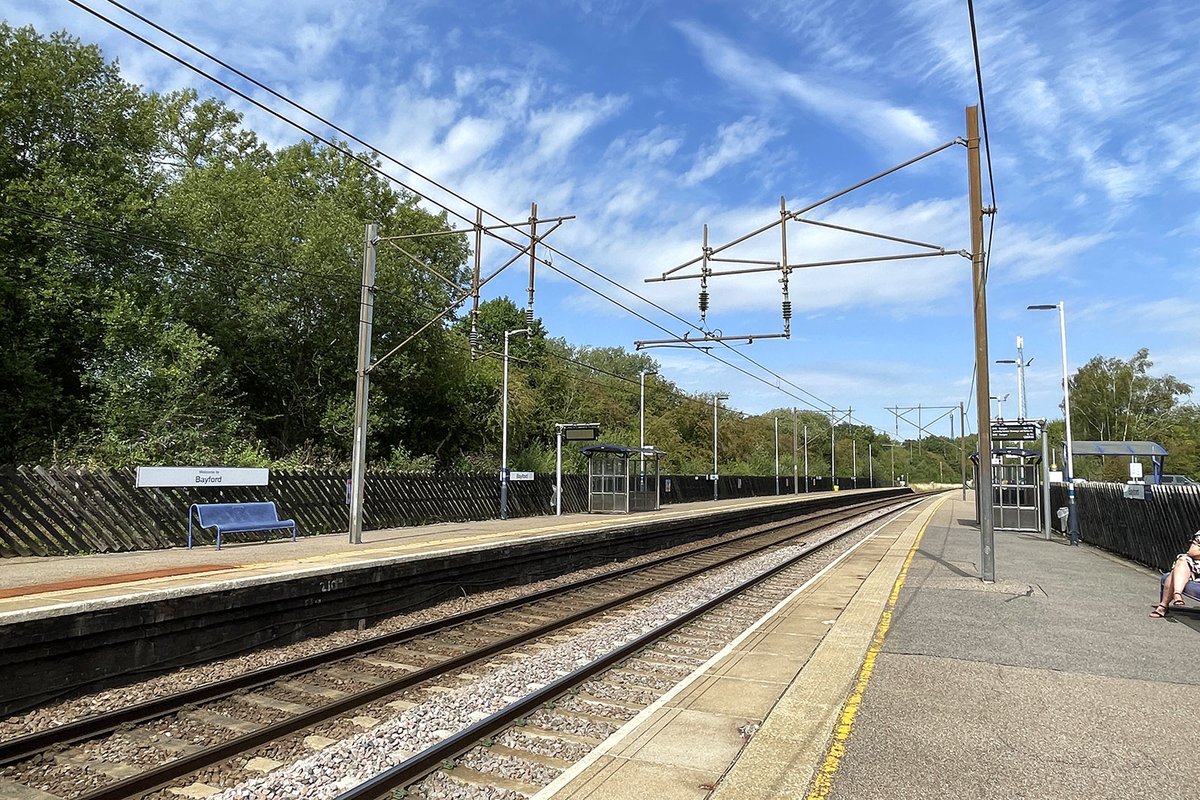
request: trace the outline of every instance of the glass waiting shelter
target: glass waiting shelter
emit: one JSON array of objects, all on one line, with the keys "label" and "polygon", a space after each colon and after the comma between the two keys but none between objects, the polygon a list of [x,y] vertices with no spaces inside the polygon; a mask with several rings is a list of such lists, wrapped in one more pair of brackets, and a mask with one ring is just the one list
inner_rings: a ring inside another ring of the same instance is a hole
[{"label": "glass waiting shelter", "polygon": [[[997,448],[992,450],[992,504],[994,529],[999,530],[1037,532],[1042,530],[1043,508],[1043,493],[1042,454],[1037,451],[1019,448]],[[971,455],[975,468],[979,469],[978,452]]]},{"label": "glass waiting shelter", "polygon": [[660,506],[659,489],[659,458],[663,453],[652,447],[641,449],[612,444],[595,444],[580,449],[588,460],[588,513],[623,513],[658,510]]}]

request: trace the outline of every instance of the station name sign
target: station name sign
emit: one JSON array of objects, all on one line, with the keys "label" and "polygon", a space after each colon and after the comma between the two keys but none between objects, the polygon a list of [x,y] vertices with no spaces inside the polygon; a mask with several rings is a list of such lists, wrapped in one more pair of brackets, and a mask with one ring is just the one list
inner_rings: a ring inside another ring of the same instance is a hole
[{"label": "station name sign", "polygon": [[1039,426],[1035,423],[993,423],[991,427],[991,437],[993,441],[1035,441],[1039,439]]},{"label": "station name sign", "polygon": [[269,470],[265,468],[211,467],[156,467],[138,466],[137,470],[136,487],[184,487],[207,486],[266,486],[269,481]]}]

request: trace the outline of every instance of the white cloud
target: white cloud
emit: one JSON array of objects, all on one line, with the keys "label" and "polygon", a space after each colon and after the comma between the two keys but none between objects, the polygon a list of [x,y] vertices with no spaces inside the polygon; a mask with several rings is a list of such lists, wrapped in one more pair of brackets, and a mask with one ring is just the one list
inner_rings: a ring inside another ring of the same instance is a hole
[{"label": "white cloud", "polygon": [[933,126],[916,112],[870,96],[864,89],[787,71],[765,58],[753,56],[740,49],[732,42],[694,23],[683,22],[676,25],[698,50],[708,66],[718,77],[757,100],[776,104],[781,96],[792,100],[892,152],[933,144],[936,139]]},{"label": "white cloud", "polygon": [[541,159],[556,159],[565,156],[577,142],[594,127],[608,119],[622,108],[625,102],[622,98],[613,96],[601,97],[586,95],[569,104],[535,112],[530,117],[528,127],[536,140],[536,149]]},{"label": "white cloud", "polygon": [[700,151],[693,166],[683,177],[683,184],[688,185],[699,183],[711,177],[727,167],[756,155],[766,143],[780,135],[780,132],[765,122],[751,117],[745,117],[736,122],[720,127],[717,132],[716,141]]},{"label": "white cloud", "polygon": [[993,245],[993,254],[989,269],[989,281],[1013,282],[1026,281],[1044,276],[1069,272],[1074,261],[1112,238],[1112,234],[1105,232],[1069,235],[1045,227],[1007,223],[998,226]]}]

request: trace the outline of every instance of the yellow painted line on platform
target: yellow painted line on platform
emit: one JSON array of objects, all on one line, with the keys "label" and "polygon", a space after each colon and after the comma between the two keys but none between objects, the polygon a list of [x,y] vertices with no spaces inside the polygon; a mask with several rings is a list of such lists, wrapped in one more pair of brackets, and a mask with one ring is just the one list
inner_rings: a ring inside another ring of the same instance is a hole
[{"label": "yellow painted line on platform", "polygon": [[827,800],[832,788],[833,780],[844,756],[862,700],[873,672],[876,659],[881,650],[892,620],[894,610],[902,587],[906,579],[909,568],[926,530],[935,513],[945,501],[944,496],[933,507],[917,535],[894,584],[851,693],[845,702],[828,752],[814,779],[806,800]]},{"label": "yellow painted line on platform", "polygon": [[[431,553],[461,545],[476,545],[570,531],[587,530],[620,524],[629,518],[606,516],[594,519],[581,519],[517,530],[488,532],[437,538],[435,531],[418,534],[423,537],[397,544],[358,550],[347,550],[303,556],[287,560],[263,561],[219,566],[210,580],[197,580],[199,573],[162,576],[124,581],[118,576],[112,576],[117,583],[38,591],[19,596],[23,606],[34,596],[45,602],[68,603],[79,597],[97,597],[109,585],[119,585],[125,591],[120,595],[108,595],[117,598],[134,596],[167,588],[185,580],[195,586],[221,584],[290,566],[362,562],[389,555],[399,556],[422,550]],[[668,519],[705,516],[715,510],[728,510],[750,505],[767,505],[796,499],[805,495],[781,495],[776,498],[749,498],[730,501],[717,508],[698,509],[685,507],[657,512],[653,515],[637,519],[633,524],[651,524]],[[0,613],[4,612],[5,605],[0,597]],[[429,550],[432,544],[438,550]],[[810,497],[822,493],[809,493]]]},{"label": "yellow painted line on platform", "polygon": [[[605,527],[619,524],[621,517],[609,516],[591,520],[578,520],[550,525],[506,531],[500,531],[445,538],[429,538],[362,550],[343,551],[305,556],[290,563],[310,563],[344,559],[352,561],[380,555],[401,554],[433,544],[441,545],[470,544],[547,534]],[[637,518],[633,524],[651,524],[667,519],[705,516],[714,509],[708,508],[701,511],[682,508],[674,511],[659,511],[652,517]],[[730,502],[720,508],[726,509],[752,505],[761,505],[793,500],[804,495],[781,495],[777,500],[759,497]],[[273,567],[281,562],[255,562],[238,565],[241,569],[261,569]]]}]

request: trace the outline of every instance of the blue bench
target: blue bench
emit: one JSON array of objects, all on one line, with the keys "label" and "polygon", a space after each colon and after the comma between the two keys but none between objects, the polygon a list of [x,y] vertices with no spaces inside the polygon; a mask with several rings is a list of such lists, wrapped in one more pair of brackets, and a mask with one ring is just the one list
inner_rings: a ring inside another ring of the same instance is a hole
[{"label": "blue bench", "polygon": [[193,514],[200,528],[216,528],[216,549],[220,550],[223,534],[236,532],[281,530],[290,529],[292,533],[292,542],[296,541],[296,525],[293,519],[280,520],[274,501],[261,502],[198,504],[190,505],[188,521],[188,548],[192,549],[193,539]]}]

